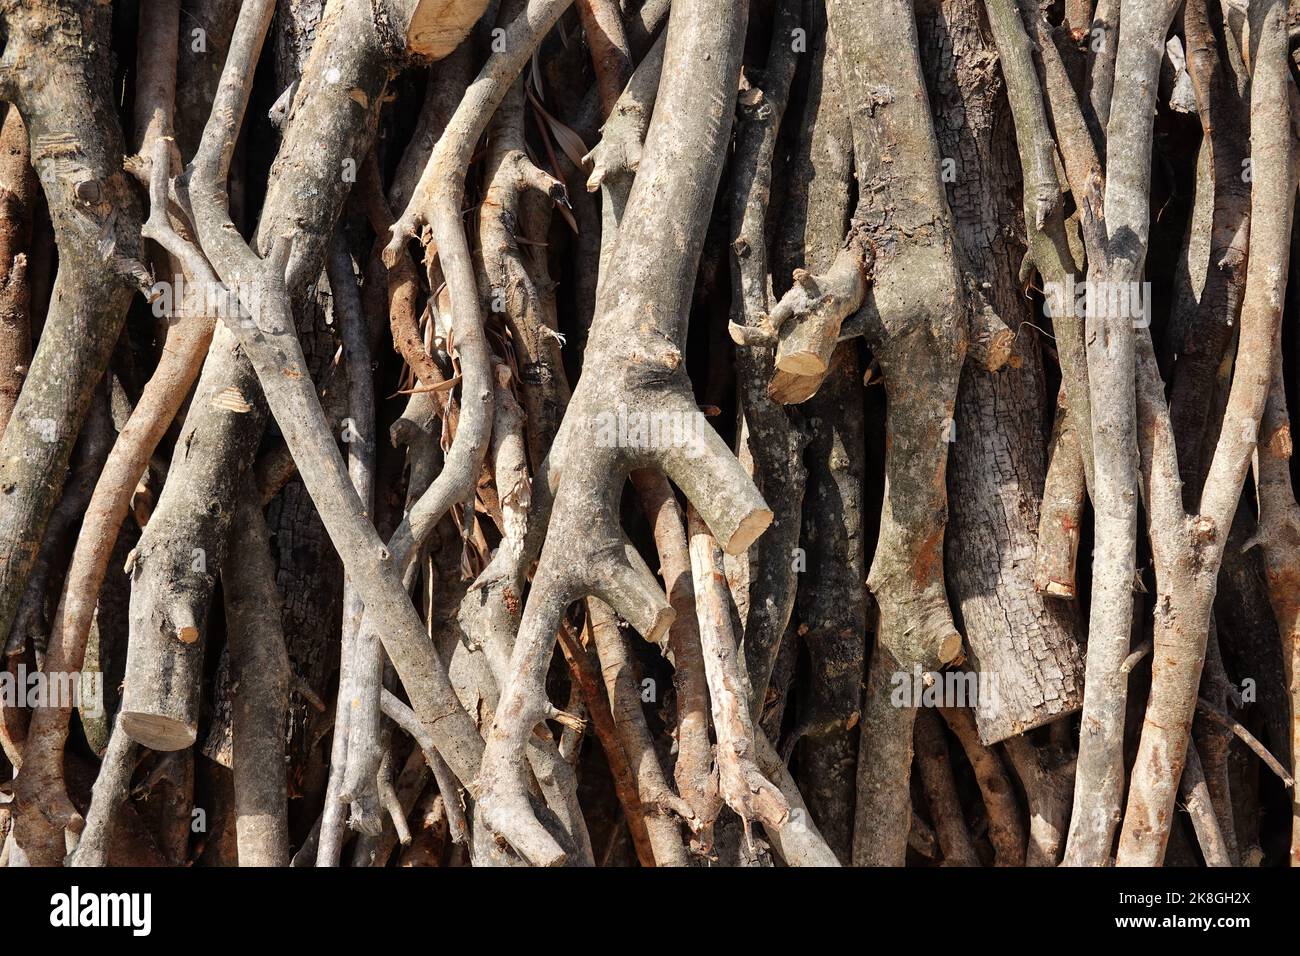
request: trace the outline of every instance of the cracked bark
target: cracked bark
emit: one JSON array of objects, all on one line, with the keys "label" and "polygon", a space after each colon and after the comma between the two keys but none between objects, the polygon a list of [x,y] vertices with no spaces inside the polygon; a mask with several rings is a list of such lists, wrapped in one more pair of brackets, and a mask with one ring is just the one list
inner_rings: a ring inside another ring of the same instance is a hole
[{"label": "cracked bark", "polygon": [[[1008,364],[994,373],[969,363],[958,389],[949,483],[952,504],[947,551],[950,584],[959,604],[974,671],[995,676],[997,699],[975,703],[981,739],[988,745],[1073,713],[1082,705],[1083,665],[1073,607],[1046,599],[1032,583],[1047,459],[1043,433],[1047,402],[1040,348],[1025,311],[1017,280],[1022,250],[1018,237],[1002,226],[1017,219],[1016,172],[1020,166],[1013,144],[1010,114],[991,64],[996,52],[980,30],[979,3],[950,0],[922,21],[922,53],[928,55],[936,130],[942,154],[956,161],[956,173],[947,188],[955,229],[971,271],[991,305],[1017,335]],[[1040,203],[1035,215],[1050,216],[1059,197],[1052,190],[1038,191],[1031,180],[1022,189],[1028,215],[1031,195]]]}]

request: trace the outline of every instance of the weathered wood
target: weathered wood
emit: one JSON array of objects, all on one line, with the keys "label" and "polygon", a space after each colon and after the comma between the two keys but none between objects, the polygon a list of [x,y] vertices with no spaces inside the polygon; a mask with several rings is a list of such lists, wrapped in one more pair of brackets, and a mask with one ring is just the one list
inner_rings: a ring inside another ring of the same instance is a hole
[{"label": "weathered wood", "polygon": [[489,6],[489,0],[370,0],[376,23],[392,45],[414,56],[428,60],[440,59],[451,53],[465,38]]}]

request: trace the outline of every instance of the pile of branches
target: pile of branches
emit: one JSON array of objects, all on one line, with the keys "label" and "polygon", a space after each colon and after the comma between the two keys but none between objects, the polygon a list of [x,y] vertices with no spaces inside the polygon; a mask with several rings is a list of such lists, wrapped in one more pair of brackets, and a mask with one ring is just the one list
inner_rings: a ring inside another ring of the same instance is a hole
[{"label": "pile of branches", "polygon": [[1300,11],[1271,0],[0,0],[0,646],[0,863],[15,865],[1248,865],[1300,863],[1300,519],[1291,466],[1299,282],[1293,281]]}]

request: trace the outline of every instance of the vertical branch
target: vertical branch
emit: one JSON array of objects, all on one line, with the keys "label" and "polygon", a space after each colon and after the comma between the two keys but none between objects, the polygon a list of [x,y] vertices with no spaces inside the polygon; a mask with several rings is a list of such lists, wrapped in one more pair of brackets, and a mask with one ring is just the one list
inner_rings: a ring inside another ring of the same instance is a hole
[{"label": "vertical branch", "polygon": [[1104,261],[1089,259],[1086,330],[1095,479],[1093,489],[1095,541],[1083,715],[1071,832],[1065,862],[1072,865],[1105,865],[1109,859],[1124,788],[1123,735],[1128,673],[1121,668],[1129,650],[1136,557],[1138,493],[1138,435],[1134,320],[1126,310],[1108,309],[1100,297],[1110,289],[1129,290],[1142,280],[1149,230],[1150,145],[1156,83],[1166,34],[1179,4],[1174,0],[1145,3],[1123,4],[1114,96],[1127,107],[1110,115],[1106,138],[1110,157],[1103,215],[1108,235]]},{"label": "vertical branch", "polygon": [[912,812],[909,786],[913,759],[913,731],[917,708],[910,703],[902,706],[895,703],[891,691],[895,676],[901,673],[906,681],[912,676],[900,670],[898,662],[884,645],[876,643],[867,672],[864,709],[860,730],[852,862],[854,866],[904,866]]},{"label": "vertical branch", "polygon": [[0,444],[0,486],[10,490],[0,497],[0,536],[7,544],[0,552],[0,635],[7,637],[62,483],[49,478],[65,474],[78,435],[121,330],[132,291],[151,286],[150,273],[139,260],[140,205],[122,169],[123,138],[110,97],[110,7],[87,0],[6,0],[0,7],[6,39],[3,58],[4,96],[20,109],[30,137],[32,162],[41,180],[59,248],[58,275],[36,352]]},{"label": "vertical branch", "polygon": [[[1251,94],[1251,246],[1234,375],[1215,452],[1207,474],[1198,517],[1184,520],[1180,546],[1164,543],[1180,530],[1152,505],[1152,536],[1159,588],[1152,686],[1132,776],[1117,860],[1122,865],[1157,865],[1163,860],[1178,783],[1186,757],[1205,653],[1216,583],[1231,524],[1253,456],[1272,381],[1285,291],[1295,195],[1290,100],[1292,90],[1287,55],[1286,4],[1280,0],[1269,0],[1250,9],[1254,69]],[[1144,336],[1144,352],[1150,352],[1149,338]],[[1146,374],[1158,381],[1153,367]],[[1173,561],[1161,549],[1176,553]]]},{"label": "vertical branch", "polygon": [[748,836],[751,821],[758,820],[766,829],[780,831],[789,819],[789,806],[780,790],[763,775],[755,760],[755,731],[749,705],[750,697],[733,632],[729,592],[726,585],[721,550],[694,510],[688,509],[688,529],[699,626],[712,704],[720,793],[726,804],[742,818]]},{"label": "vertical branch", "polygon": [[[1282,371],[1279,341],[1268,401],[1261,426],[1256,467],[1256,489],[1259,505],[1259,523],[1257,535],[1267,575],[1268,594],[1282,642],[1282,654],[1290,707],[1290,717],[1287,734],[1293,772],[1300,767],[1300,508],[1293,489],[1290,464],[1294,449]],[[1300,866],[1300,795],[1293,787],[1290,861],[1292,866]]]},{"label": "vertical branch", "polygon": [[21,389],[31,357],[31,322],[27,256],[31,242],[33,208],[36,197],[37,181],[30,162],[28,134],[20,110],[11,106],[5,110],[3,127],[0,131],[0,436],[4,432]]},{"label": "vertical branch", "polygon": [[224,595],[233,687],[232,718],[234,793],[239,862],[241,866],[288,866],[289,842],[284,732],[289,703],[290,667],[277,614],[266,612],[280,603],[266,525],[252,481],[246,480],[246,491],[232,537],[230,562],[225,579]]}]

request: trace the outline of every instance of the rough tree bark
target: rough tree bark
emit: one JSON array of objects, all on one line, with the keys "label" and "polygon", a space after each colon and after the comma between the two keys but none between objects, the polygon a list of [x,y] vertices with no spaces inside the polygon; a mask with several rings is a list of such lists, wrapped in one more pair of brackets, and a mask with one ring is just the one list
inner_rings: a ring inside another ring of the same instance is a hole
[{"label": "rough tree bark", "polygon": [[133,289],[149,289],[152,277],[140,259],[141,206],[122,169],[123,149],[121,129],[111,102],[109,8],[92,0],[27,0],[0,5],[6,41],[0,65],[0,97],[17,106],[29,133],[31,162],[40,179],[59,246],[59,272],[38,345],[0,444],[0,533],[7,546],[0,553],[0,634],[8,635],[85,415],[119,337]]},{"label": "rough tree bark", "polygon": [[647,866],[1249,865],[1299,863],[1300,513],[1292,476],[1297,248],[1300,13],[1281,0],[425,0],[0,0],[0,776],[0,865]]},{"label": "rough tree bark", "polygon": [[[167,750],[188,745],[197,731],[198,679],[205,644],[204,631],[213,589],[220,573],[243,474],[255,452],[266,413],[254,372],[225,325],[217,330],[160,499],[138,548],[132,574],[132,637],[123,713],[126,730],[147,746]],[[322,21],[319,38],[294,98],[259,226],[261,249],[268,250],[274,237],[290,227],[299,235],[288,281],[298,303],[320,272],[336,217],[351,184],[342,172],[347,161],[358,165],[368,150],[389,69],[378,32],[367,11],[356,3],[342,3]],[[169,693],[173,682],[181,693]]]},{"label": "rough tree bark", "polygon": [[[547,536],[511,663],[511,674],[489,736],[480,779],[482,820],[532,864],[561,864],[567,855],[532,814],[519,776],[524,744],[536,724],[558,713],[540,686],[560,616],[569,601],[592,592],[614,608],[647,640],[657,640],[675,616],[640,557],[624,544],[613,506],[631,466],[662,467],[696,506],[724,549],[735,554],[746,550],[771,521],[771,513],[720,438],[705,425],[694,433],[698,447],[621,447],[601,430],[597,415],[617,409],[666,412],[693,428],[702,421],[680,361],[685,317],[702,240],[701,224],[720,176],[723,146],[732,122],[728,93],[737,78],[746,3],[674,3],[669,23],[664,75],[640,170],[627,203],[626,222],[602,287],[580,382],[553,449],[547,479],[556,485]],[[587,562],[561,570],[556,562],[557,548],[588,555]],[[707,90],[707,111],[688,109]],[[659,195],[674,196],[672,206],[658,202]]]},{"label": "rough tree bark", "polygon": [[[1002,99],[998,73],[989,67],[995,50],[980,28],[980,4],[963,0],[939,4],[922,19],[921,41],[931,87],[937,137],[943,155],[956,164],[947,190],[955,227],[970,269],[988,301],[1016,335],[1006,366],[993,373],[968,363],[957,394],[949,485],[952,504],[947,549],[949,576],[970,646],[972,669],[994,677],[992,699],[974,703],[981,738],[987,745],[1071,714],[1081,707],[1083,664],[1077,638],[1077,618],[1071,605],[1048,599],[1034,585],[1034,558],[1038,551],[1039,508],[1047,470],[1044,417],[1048,407],[1040,345],[1018,284],[1023,248],[1018,234],[1005,226],[1017,220],[1018,163],[1010,128],[1011,110]],[[1055,214],[1060,194],[1036,190],[1031,180],[1023,194],[1036,196],[1035,217]]]}]

